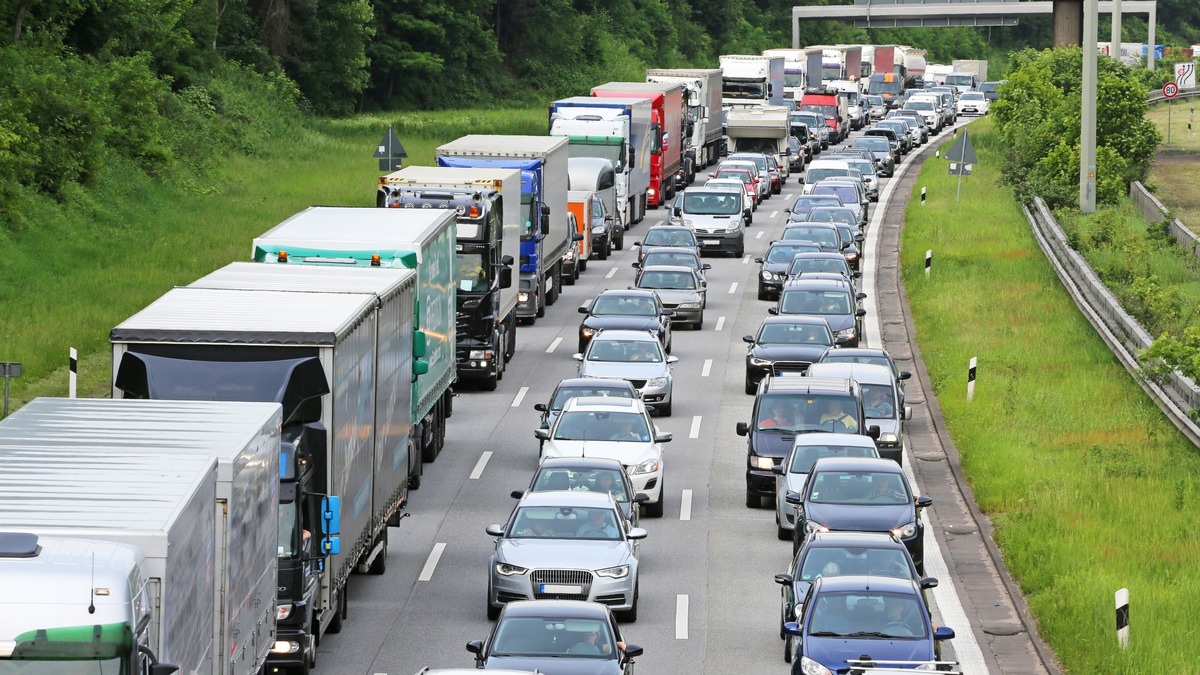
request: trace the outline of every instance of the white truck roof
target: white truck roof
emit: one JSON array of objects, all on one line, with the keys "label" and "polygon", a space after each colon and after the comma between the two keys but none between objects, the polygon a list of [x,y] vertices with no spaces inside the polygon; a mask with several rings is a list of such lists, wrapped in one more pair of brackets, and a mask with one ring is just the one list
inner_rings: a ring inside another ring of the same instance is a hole
[{"label": "white truck roof", "polygon": [[517,169],[444,167],[428,166],[409,166],[380,178],[382,183],[400,187],[411,185],[425,186],[432,185],[450,188],[483,190],[500,190],[505,182],[511,180],[520,181],[520,173]]},{"label": "white truck roof", "polygon": [[284,221],[253,240],[254,247],[280,245],[343,250],[350,244],[365,249],[384,251],[408,247],[415,242],[421,242],[438,233],[448,225],[453,228],[456,223],[456,211],[448,209],[392,209],[369,207],[310,207]]},{"label": "white truck roof", "polygon": [[390,268],[368,269],[357,267],[347,268],[331,266],[267,264],[248,262],[233,262],[191,283],[188,288],[197,288],[241,290],[263,290],[332,293],[373,294],[386,299],[408,286],[415,284],[416,271],[404,268]]},{"label": "white truck roof", "polygon": [[565,148],[568,143],[567,138],[546,136],[501,135],[467,135],[438,147],[435,151],[439,154],[459,156],[487,156],[543,157],[556,151],[561,147]]}]

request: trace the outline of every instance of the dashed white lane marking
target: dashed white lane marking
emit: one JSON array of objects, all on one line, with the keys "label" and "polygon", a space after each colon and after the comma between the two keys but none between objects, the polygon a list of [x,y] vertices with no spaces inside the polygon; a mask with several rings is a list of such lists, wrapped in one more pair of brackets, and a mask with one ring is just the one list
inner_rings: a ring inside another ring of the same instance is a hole
[{"label": "dashed white lane marking", "polygon": [[703,377],[709,377],[713,361],[712,359],[706,359],[703,364],[701,376]]},{"label": "dashed white lane marking", "polygon": [[747,264],[750,262],[751,256],[748,254],[742,258],[742,264]]},{"label": "dashed white lane marking", "polygon": [[691,425],[689,432],[689,438],[694,439],[698,438],[702,421],[702,416],[694,416]]},{"label": "dashed white lane marking", "polygon": [[779,211],[772,211],[771,216],[769,216],[773,219],[777,218]]},{"label": "dashed white lane marking", "polygon": [[606,274],[605,279],[610,279],[614,277],[618,270],[615,266],[614,267],[610,269],[608,273]]},{"label": "dashed white lane marking", "polygon": [[787,193],[783,195],[783,199],[788,200],[792,199],[793,195],[792,193]]},{"label": "dashed white lane marking", "polygon": [[679,640],[684,640],[688,639],[688,626],[689,596],[685,594],[681,594],[677,596],[676,609],[675,636]]},{"label": "dashed white lane marking", "polygon": [[759,231],[758,231],[755,238],[760,240],[763,236],[765,232],[761,230]]},{"label": "dashed white lane marking", "polygon": [[736,293],[739,283],[735,281],[736,282],[732,282],[729,292],[729,294],[733,294]]},{"label": "dashed white lane marking", "polygon": [[469,480],[478,480],[481,476],[488,462],[493,454],[493,451],[484,451],[474,468],[469,476]]},{"label": "dashed white lane marking", "polygon": [[725,318],[724,316],[718,317],[718,318],[718,319],[715,325],[715,331],[722,331],[724,326]]},{"label": "dashed white lane marking", "polygon": [[419,576],[418,581],[430,581],[438,563],[446,547],[446,543],[439,543],[435,544]]},{"label": "dashed white lane marking", "polygon": [[548,348],[546,349],[546,353],[553,353],[558,346],[559,346],[564,339],[561,337],[557,337],[552,342]]},{"label": "dashed white lane marking", "polygon": [[689,521],[691,517],[692,497],[692,490],[688,489],[683,489],[681,497],[681,502],[680,521]]},{"label": "dashed white lane marking", "polygon": [[530,388],[526,386],[522,386],[519,390],[510,406],[515,408],[520,406],[529,389]]}]

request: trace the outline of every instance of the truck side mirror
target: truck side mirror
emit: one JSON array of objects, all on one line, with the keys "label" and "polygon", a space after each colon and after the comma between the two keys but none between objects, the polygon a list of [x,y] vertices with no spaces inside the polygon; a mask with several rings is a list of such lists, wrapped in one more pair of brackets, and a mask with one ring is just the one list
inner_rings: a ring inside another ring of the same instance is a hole
[{"label": "truck side mirror", "polygon": [[550,209],[548,205],[544,203],[540,205],[540,217],[539,221],[540,225],[540,230],[543,235],[548,235],[550,232]]},{"label": "truck side mirror", "polygon": [[427,337],[424,331],[417,329],[413,331],[413,340],[412,353],[415,358],[423,358],[427,352]]},{"label": "truck side mirror", "polygon": [[576,242],[581,241],[583,241],[584,237],[584,235],[580,233],[576,232],[572,234],[572,241]]},{"label": "truck side mirror", "polygon": [[515,262],[514,258],[510,255],[505,255],[501,257],[501,264],[505,266],[512,266]]},{"label": "truck side mirror", "polygon": [[413,362],[413,374],[417,376],[426,375],[429,371],[429,363],[423,359],[415,359]]},{"label": "truck side mirror", "polygon": [[499,274],[499,287],[502,289],[510,288],[512,285],[512,271],[511,267],[506,265],[507,266],[502,267]]},{"label": "truck side mirror", "polygon": [[636,159],[636,150],[631,147],[628,151],[628,166],[631,168],[637,168]]},{"label": "truck side mirror", "polygon": [[321,515],[323,526],[323,536],[321,542],[321,550],[324,555],[340,555],[340,537],[334,535],[340,534],[340,519],[341,513],[339,496],[324,496],[321,502]]},{"label": "truck side mirror", "polygon": [[151,665],[149,671],[150,675],[172,675],[179,671],[179,667],[173,664],[165,663],[156,663]]}]

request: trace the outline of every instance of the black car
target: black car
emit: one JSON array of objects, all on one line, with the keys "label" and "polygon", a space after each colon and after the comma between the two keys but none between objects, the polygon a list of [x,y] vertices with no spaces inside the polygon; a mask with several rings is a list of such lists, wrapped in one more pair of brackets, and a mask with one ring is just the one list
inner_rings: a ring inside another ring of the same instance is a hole
[{"label": "black car", "polygon": [[885,138],[881,138],[877,136],[861,136],[851,143],[851,148],[862,148],[869,149],[875,156],[878,174],[882,177],[893,177],[897,159],[890,142]]},{"label": "black car", "polygon": [[840,378],[819,378],[784,372],[768,374],[759,385],[752,412],[751,423],[739,422],[736,426],[736,433],[747,438],[746,503],[747,508],[760,508],[763,499],[775,499],[776,480],[775,467],[780,465],[790,450],[797,434],[818,431],[864,434],[873,438],[878,437],[879,427],[867,427],[859,386],[852,380]]},{"label": "black car", "polygon": [[544,459],[535,473],[527,490],[512,491],[513,499],[520,499],[529,492],[556,491],[560,490],[606,492],[612,496],[627,522],[627,527],[637,527],[640,519],[640,509],[638,505],[650,499],[645,493],[637,492],[620,462],[613,459],[593,457],[558,457]]},{"label": "black car", "polygon": [[923,552],[924,526],[920,518],[921,510],[932,505],[932,498],[914,494],[900,465],[889,459],[859,458],[821,458],[815,463],[802,493],[786,494],[787,501],[797,507],[793,552],[797,552],[808,534],[819,532],[851,531],[892,533],[903,542],[920,574],[924,575]]},{"label": "black car", "polygon": [[777,306],[767,311],[773,315],[803,314],[819,316],[825,319],[834,333],[838,346],[858,347],[862,330],[862,319],[867,313],[857,305],[859,301],[866,298],[866,294],[856,291],[849,280],[841,281],[822,279],[807,280],[803,278],[784,282]]},{"label": "black car", "polygon": [[634,644],[625,644],[623,651],[618,644],[624,642],[616,621],[607,606],[597,603],[572,600],[533,600],[506,603],[487,640],[467,642],[466,649],[474,655],[478,669],[534,671],[548,675],[632,675],[634,658],[643,655],[643,648]]},{"label": "black car", "polygon": [[892,145],[897,165],[899,162],[899,157],[909,153],[912,148],[911,139],[906,129],[898,128],[901,124],[898,122],[886,125],[882,120],[874,126],[864,131],[863,135],[867,137],[874,136],[886,137]]},{"label": "black car", "polygon": [[989,81],[980,84],[979,89],[985,96],[985,97],[990,103],[999,99],[998,88],[1004,81]]},{"label": "black car", "polygon": [[578,351],[583,354],[595,333],[605,329],[644,330],[657,334],[666,351],[670,353],[672,342],[670,319],[673,312],[663,306],[659,296],[652,291],[635,289],[621,290],[603,290],[595,299],[579,308],[579,312],[585,315],[580,325]]},{"label": "black car", "polygon": [[755,335],[745,335],[742,340],[749,345],[746,358],[745,393],[755,395],[759,383],[768,373],[785,372],[805,372],[809,365],[821,357],[825,351],[834,345],[834,336],[823,318],[808,316],[766,317]]},{"label": "black car", "polygon": [[755,262],[761,265],[758,282],[758,300],[766,300],[773,296],[777,297],[782,286],[787,277],[788,266],[796,254],[813,250],[815,243],[808,241],[777,241],[771,243],[770,247],[764,256],[755,258]]},{"label": "black car", "polygon": [[842,206],[842,201],[833,195],[800,195],[789,208],[785,209],[785,213],[789,214],[788,221],[804,221],[808,220],[808,215],[814,208],[823,207],[833,207]]},{"label": "black car", "polygon": [[862,249],[864,245],[865,237],[857,227],[840,222],[836,222],[835,226],[844,245],[843,254],[847,262],[855,272],[861,270],[862,264]]},{"label": "black car", "polygon": [[775,582],[781,586],[780,637],[785,640],[784,658],[790,663],[795,650],[792,637],[784,633],[783,624],[797,620],[796,604],[805,598],[814,581],[821,577],[853,575],[892,577],[913,580],[923,590],[937,587],[938,579],[919,575],[905,546],[893,533],[836,532],[820,532],[808,535],[796,554],[788,571],[775,575]]},{"label": "black car", "polygon": [[803,275],[809,279],[814,274],[839,274],[843,277],[850,280],[857,290],[857,279],[861,277],[861,272],[851,270],[845,256],[837,253],[813,252],[815,253],[802,253],[795,255],[787,270],[787,279],[794,279],[799,278]]},{"label": "black car", "polygon": [[638,268],[664,265],[675,266],[687,266],[699,272],[701,277],[704,278],[704,273],[711,269],[711,263],[701,263],[699,253],[696,249],[684,247],[656,247],[645,254],[641,263],[635,262],[630,265],[637,270]]},{"label": "black car", "polygon": [[548,402],[535,404],[534,409],[542,413],[538,428],[549,429],[567,402],[573,398],[591,396],[627,398],[639,398],[640,394],[629,381],[620,379],[588,378],[569,378],[563,380],[557,385]]}]

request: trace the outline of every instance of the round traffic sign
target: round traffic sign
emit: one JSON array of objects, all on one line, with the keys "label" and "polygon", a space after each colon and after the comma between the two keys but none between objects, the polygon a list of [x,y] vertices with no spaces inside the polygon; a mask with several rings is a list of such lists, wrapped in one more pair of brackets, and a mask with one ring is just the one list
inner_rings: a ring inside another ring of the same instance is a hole
[{"label": "round traffic sign", "polygon": [[1177,96],[1178,92],[1178,85],[1174,82],[1168,82],[1163,86],[1162,91],[1164,97],[1169,98],[1173,98]]}]

